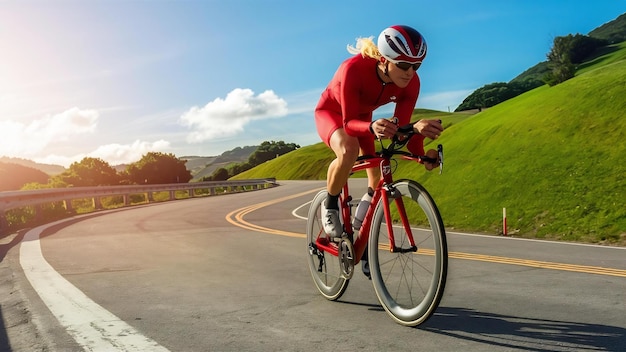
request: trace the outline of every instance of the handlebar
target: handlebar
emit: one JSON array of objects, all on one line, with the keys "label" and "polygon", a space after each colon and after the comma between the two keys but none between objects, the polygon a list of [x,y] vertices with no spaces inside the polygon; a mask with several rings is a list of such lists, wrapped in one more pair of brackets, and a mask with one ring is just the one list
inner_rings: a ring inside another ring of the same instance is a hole
[{"label": "handlebar", "polygon": [[[391,143],[386,147],[381,143],[381,148],[378,154],[383,157],[390,158],[394,155],[401,155],[404,159],[416,160],[420,163],[426,163],[438,164],[439,168],[439,173],[442,174],[443,170],[443,144],[438,144],[437,148],[438,158],[433,158],[426,156],[415,155],[409,152],[401,150],[416,133],[413,128],[413,124],[408,124],[403,126],[399,126],[396,134],[393,138]],[[369,156],[362,156],[357,159],[357,161],[367,159]],[[441,120],[439,120],[440,124]]]}]

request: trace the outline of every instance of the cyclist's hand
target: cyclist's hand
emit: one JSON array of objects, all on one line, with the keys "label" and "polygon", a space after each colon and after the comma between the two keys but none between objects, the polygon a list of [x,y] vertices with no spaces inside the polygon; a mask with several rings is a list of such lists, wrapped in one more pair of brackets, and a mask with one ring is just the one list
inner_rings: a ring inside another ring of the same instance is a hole
[{"label": "cyclist's hand", "polygon": [[398,129],[398,125],[392,121],[388,119],[381,118],[376,120],[371,123],[371,128],[376,138],[381,139],[385,139],[392,138],[396,133]]},{"label": "cyclist's hand", "polygon": [[425,156],[437,160],[437,163],[431,163],[424,161],[424,165],[427,170],[430,171],[439,166],[439,154],[436,150],[432,149],[431,149],[427,151]]},{"label": "cyclist's hand", "polygon": [[428,120],[424,119],[416,122],[413,126],[416,131],[422,135],[428,138],[433,139],[437,139],[443,130],[443,126],[439,120]]}]

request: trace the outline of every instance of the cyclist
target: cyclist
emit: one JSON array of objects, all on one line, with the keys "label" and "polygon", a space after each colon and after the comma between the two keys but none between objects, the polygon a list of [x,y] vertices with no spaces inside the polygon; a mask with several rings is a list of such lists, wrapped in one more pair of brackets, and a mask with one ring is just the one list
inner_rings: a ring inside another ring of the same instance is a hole
[{"label": "cyclist", "polygon": [[[348,52],[354,55],[341,64],[321,96],[315,111],[315,120],[318,133],[323,141],[332,149],[336,156],[329,166],[327,176],[327,187],[328,195],[326,201],[322,206],[322,215],[324,230],[330,237],[340,237],[343,232],[340,222],[338,198],[343,186],[348,180],[353,165],[359,155],[373,155],[375,151],[374,139],[392,138],[396,133],[399,126],[408,125],[420,91],[420,80],[416,72],[427,54],[426,41],[418,31],[408,26],[394,25],[382,30],[375,45],[372,38],[358,38],[355,47],[348,45]],[[413,123],[413,130],[420,134],[415,136],[406,144],[409,151],[417,155],[425,155],[436,159],[439,155],[434,149],[424,153],[423,138],[437,139],[444,128],[438,120],[423,119]],[[391,102],[396,104],[394,113],[395,121],[388,119],[377,119],[372,121],[374,109]],[[367,170],[368,184],[368,193],[372,194],[381,176],[379,168],[371,168]],[[431,170],[437,165],[425,162],[426,170]]]}]

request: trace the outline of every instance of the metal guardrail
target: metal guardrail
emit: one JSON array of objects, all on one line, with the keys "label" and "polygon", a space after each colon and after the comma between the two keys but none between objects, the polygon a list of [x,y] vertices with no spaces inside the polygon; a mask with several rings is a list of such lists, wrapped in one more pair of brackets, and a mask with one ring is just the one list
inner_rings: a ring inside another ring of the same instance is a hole
[{"label": "metal guardrail", "polygon": [[71,201],[75,199],[92,199],[96,210],[102,210],[101,197],[122,196],[124,200],[124,206],[130,206],[130,195],[147,194],[148,203],[154,201],[153,192],[169,192],[169,200],[176,200],[175,191],[187,191],[190,198],[197,197],[196,190],[206,190],[209,196],[216,195],[218,190],[222,189],[223,193],[240,192],[247,189],[256,190],[277,186],[275,178],[261,179],[240,180],[232,181],[215,181],[188,183],[145,185],[111,186],[85,187],[75,187],[69,188],[0,192],[0,234],[9,227],[5,216],[8,210],[29,206],[37,207],[43,204],[58,202],[64,202],[67,211],[72,211]]}]

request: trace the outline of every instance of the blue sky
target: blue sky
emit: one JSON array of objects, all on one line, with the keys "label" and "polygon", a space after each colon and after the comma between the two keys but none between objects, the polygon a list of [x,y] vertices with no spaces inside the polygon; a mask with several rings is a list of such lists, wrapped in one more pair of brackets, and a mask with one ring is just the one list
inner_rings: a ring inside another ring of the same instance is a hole
[{"label": "blue sky", "polygon": [[[18,157],[66,166],[87,156],[100,158],[113,165],[137,161],[149,151],[188,155],[213,156],[238,146],[256,145],[269,140],[291,142],[304,146],[320,142],[313,121],[313,110],[319,96],[340,62],[350,56],[345,49],[359,37],[375,36],[388,25],[407,24],[419,30],[427,40],[429,53],[419,72],[423,85],[417,107],[453,111],[468,94],[487,83],[507,82],[546,58],[555,36],[588,32],[626,12],[625,0],[430,1],[417,0],[375,1],[362,0],[330,1],[259,0],[153,1],[110,0],[106,1],[0,1],[0,156]],[[392,105],[377,110],[376,117],[390,116]]]}]

